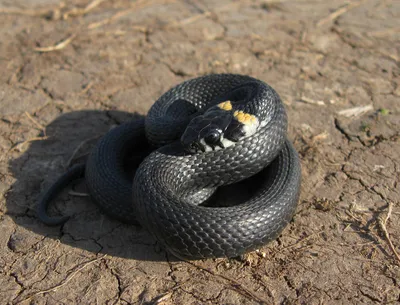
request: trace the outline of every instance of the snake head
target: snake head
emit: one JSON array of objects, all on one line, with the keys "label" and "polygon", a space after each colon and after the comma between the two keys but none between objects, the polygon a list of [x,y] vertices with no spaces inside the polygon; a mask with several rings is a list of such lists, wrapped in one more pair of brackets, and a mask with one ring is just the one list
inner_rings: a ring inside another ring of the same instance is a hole
[{"label": "snake head", "polygon": [[238,142],[241,138],[249,136],[255,133],[259,125],[259,122],[256,116],[241,110],[234,110],[230,101],[226,101],[210,108],[203,114],[196,117],[191,120],[181,138],[181,142],[185,150],[190,153],[207,152],[217,150],[234,145],[235,142]]},{"label": "snake head", "polygon": [[191,153],[206,152],[224,148],[223,139],[223,134],[230,124],[232,120],[232,114],[217,107],[210,109],[202,115],[196,117],[191,120],[181,138],[181,142],[185,150]]}]

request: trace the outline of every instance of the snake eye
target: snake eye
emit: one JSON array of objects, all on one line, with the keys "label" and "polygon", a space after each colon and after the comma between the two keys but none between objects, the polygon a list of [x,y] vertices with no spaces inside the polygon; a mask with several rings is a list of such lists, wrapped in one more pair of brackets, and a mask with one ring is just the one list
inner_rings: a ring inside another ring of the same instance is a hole
[{"label": "snake eye", "polygon": [[210,133],[206,135],[204,139],[207,144],[212,145],[217,145],[220,141],[221,134],[217,131],[211,131]]}]

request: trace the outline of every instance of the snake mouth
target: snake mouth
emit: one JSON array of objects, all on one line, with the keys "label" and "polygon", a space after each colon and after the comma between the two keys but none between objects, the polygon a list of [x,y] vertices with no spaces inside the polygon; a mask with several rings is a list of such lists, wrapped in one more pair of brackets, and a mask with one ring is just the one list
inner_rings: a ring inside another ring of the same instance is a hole
[{"label": "snake mouth", "polygon": [[187,152],[192,153],[198,153],[200,151],[205,152],[206,150],[205,146],[199,142],[192,142],[191,144],[185,147],[184,145],[184,147]]},{"label": "snake mouth", "polygon": [[189,153],[193,154],[201,152],[203,153],[217,150],[222,149],[230,145],[225,145],[228,143],[221,135],[217,138],[212,137],[208,136],[207,138],[191,142],[190,144],[186,144],[182,143],[184,150]]}]

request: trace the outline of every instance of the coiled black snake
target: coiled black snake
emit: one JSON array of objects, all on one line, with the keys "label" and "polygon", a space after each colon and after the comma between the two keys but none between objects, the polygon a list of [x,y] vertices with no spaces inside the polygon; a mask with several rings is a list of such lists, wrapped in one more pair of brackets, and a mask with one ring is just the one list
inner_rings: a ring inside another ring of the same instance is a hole
[{"label": "coiled black snake", "polygon": [[[51,218],[46,213],[49,202],[72,180],[84,175],[90,194],[99,207],[109,215],[127,223],[139,223],[146,228],[170,251],[178,257],[195,258],[220,257],[234,257],[259,247],[276,238],[292,218],[299,196],[301,173],[299,158],[291,143],[286,139],[287,117],[279,96],[270,86],[261,81],[247,76],[228,74],[214,74],[186,81],[169,90],[156,101],[145,119],[131,121],[114,128],[101,139],[90,155],[86,164],[73,167],[56,182],[44,195],[39,203],[38,216],[45,224],[56,225],[66,222],[69,217]],[[255,175],[259,185],[251,198],[235,206],[215,207],[207,206],[207,202],[218,187],[244,180]],[[125,161],[136,148],[159,147],[147,156],[136,171],[134,179],[125,173]]]}]

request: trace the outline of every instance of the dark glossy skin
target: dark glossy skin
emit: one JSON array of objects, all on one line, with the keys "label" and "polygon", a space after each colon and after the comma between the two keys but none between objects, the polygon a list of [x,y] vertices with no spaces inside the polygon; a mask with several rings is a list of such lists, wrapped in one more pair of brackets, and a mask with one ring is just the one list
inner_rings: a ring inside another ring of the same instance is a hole
[{"label": "dark glossy skin", "polygon": [[[114,128],[103,137],[92,151],[85,166],[73,168],[58,180],[43,196],[38,206],[38,218],[48,225],[64,224],[68,217],[54,218],[48,216],[46,210],[49,203],[71,180],[84,174],[89,193],[93,200],[105,213],[126,223],[140,223],[175,256],[193,259],[213,257],[234,257],[257,248],[276,238],[291,219],[297,204],[300,188],[301,174],[300,161],[292,144],[286,139],[287,121],[286,113],[278,94],[265,82],[243,75],[213,74],[186,81],[169,90],[154,103],[145,120],[134,120]],[[218,187],[254,178],[258,181],[259,187],[244,201],[234,206],[214,208],[202,205]],[[159,147],[144,158],[132,179],[125,168],[126,162],[134,149],[145,150]],[[231,114],[234,108],[226,110],[216,108],[217,104],[228,100],[240,105],[241,116]],[[256,129],[242,137],[243,127],[240,122]],[[252,115],[257,124],[249,125],[245,115]],[[198,118],[192,119],[193,109],[197,111]],[[193,153],[189,154],[182,148],[182,144]],[[225,148],[219,147],[222,138]],[[231,142],[224,142],[229,137]]]}]

